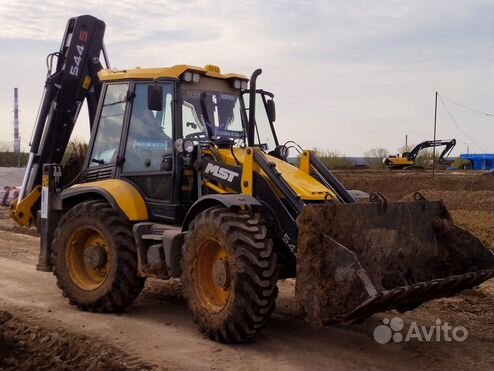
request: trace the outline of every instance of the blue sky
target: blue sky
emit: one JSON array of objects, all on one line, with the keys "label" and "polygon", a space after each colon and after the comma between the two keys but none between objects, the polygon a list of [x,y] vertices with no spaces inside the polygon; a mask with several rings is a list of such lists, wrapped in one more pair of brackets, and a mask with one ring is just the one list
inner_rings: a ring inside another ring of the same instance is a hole
[{"label": "blue sky", "polygon": [[[197,65],[218,64],[224,72],[237,72],[249,75],[256,67],[263,67],[258,84],[275,93],[277,106],[277,129],[282,140],[294,139],[303,146],[334,150],[347,155],[360,155],[369,148],[383,147],[395,152],[404,142],[405,133],[413,144],[433,137],[434,91],[479,110],[494,113],[494,4],[493,0],[365,1],[178,1],[122,1],[100,5],[98,1],[12,0],[0,6],[0,64],[3,74],[0,89],[0,142],[12,141],[13,87],[20,88],[21,132],[23,147],[27,146],[37,110],[45,76],[45,56],[58,49],[68,16],[92,14],[107,22],[106,43],[112,66],[118,68],[163,66],[181,63]],[[458,142],[456,153],[464,150],[468,142],[471,151],[494,151],[494,118],[479,115],[444,101],[466,136],[453,123],[440,103],[438,114],[438,137],[445,139],[455,137]],[[80,124],[74,135],[87,136],[87,129]]]}]

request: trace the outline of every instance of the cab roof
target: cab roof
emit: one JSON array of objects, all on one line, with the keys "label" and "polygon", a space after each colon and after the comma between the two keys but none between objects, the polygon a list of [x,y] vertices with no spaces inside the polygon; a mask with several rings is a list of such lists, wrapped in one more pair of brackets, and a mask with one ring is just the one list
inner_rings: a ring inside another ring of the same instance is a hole
[{"label": "cab roof", "polygon": [[147,80],[152,80],[162,78],[175,78],[179,79],[184,73],[188,71],[210,77],[220,79],[230,80],[231,79],[238,79],[248,81],[246,76],[234,73],[222,74],[219,67],[212,65],[208,65],[201,67],[186,65],[175,65],[175,66],[159,68],[139,68],[123,70],[105,69],[99,71],[98,75],[101,81],[112,81],[136,79]]}]

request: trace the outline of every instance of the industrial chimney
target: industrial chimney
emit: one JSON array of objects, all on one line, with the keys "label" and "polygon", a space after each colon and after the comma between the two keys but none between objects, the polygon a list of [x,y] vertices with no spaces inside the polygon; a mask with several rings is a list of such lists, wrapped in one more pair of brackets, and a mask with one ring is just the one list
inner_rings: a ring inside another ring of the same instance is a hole
[{"label": "industrial chimney", "polygon": [[14,88],[14,153],[17,159],[17,166],[20,167],[20,147],[19,126],[19,122],[18,101],[18,88]]}]

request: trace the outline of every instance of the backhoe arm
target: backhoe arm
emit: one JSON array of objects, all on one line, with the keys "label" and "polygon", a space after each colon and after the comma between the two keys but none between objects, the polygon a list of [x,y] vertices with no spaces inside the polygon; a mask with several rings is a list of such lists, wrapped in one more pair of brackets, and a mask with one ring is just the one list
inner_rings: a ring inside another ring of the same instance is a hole
[{"label": "backhoe arm", "polygon": [[[103,40],[105,25],[101,20],[91,16],[85,15],[69,19],[59,52],[48,55],[47,60],[48,73],[42,98],[30,144],[30,153],[21,189],[17,200],[11,205],[11,216],[20,225],[31,225],[34,221],[39,204],[41,189],[42,165],[46,163],[60,163],[64,154],[77,118],[84,101],[87,101],[90,125],[92,127],[101,90],[101,83],[97,74],[102,68],[99,58],[102,50],[108,67],[108,63],[104,49]],[[51,69],[56,62],[55,71]]]}]

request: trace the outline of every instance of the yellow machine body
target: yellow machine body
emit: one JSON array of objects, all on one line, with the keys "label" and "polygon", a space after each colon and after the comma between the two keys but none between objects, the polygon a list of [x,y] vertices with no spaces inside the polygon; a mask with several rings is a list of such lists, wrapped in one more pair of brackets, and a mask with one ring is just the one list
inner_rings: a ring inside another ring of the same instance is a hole
[{"label": "yellow machine body", "polygon": [[389,166],[402,166],[404,167],[409,166],[413,166],[414,164],[414,162],[402,157],[388,157],[386,160],[386,164]]},{"label": "yellow machine body", "polygon": [[[276,168],[282,175],[284,179],[290,186],[296,194],[306,201],[324,201],[330,199],[336,199],[335,194],[329,189],[312,177],[310,174],[291,164],[269,155],[264,155],[268,160],[275,164]],[[236,165],[238,161],[243,167],[243,176],[249,176],[248,174],[253,171],[263,175],[263,172],[255,165],[248,165],[246,159],[249,156],[246,150],[241,148],[233,148],[233,152],[229,149],[220,149],[219,152],[222,161],[229,165]],[[255,189],[251,195],[255,194]]]},{"label": "yellow machine body", "polygon": [[129,220],[134,222],[139,221],[144,221],[149,219],[146,205],[144,199],[138,190],[133,185],[126,181],[119,179],[108,179],[99,181],[77,184],[72,186],[67,189],[68,193],[72,190],[85,190],[88,192],[95,189],[102,191],[105,195],[109,195],[113,199],[120,210],[126,215]]}]

